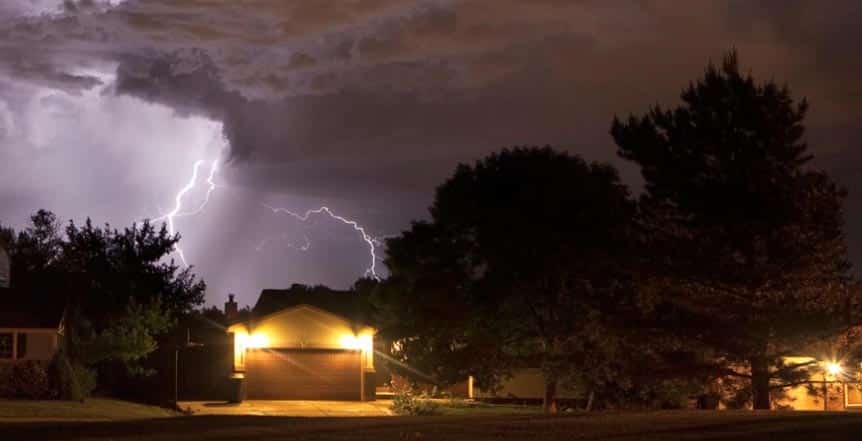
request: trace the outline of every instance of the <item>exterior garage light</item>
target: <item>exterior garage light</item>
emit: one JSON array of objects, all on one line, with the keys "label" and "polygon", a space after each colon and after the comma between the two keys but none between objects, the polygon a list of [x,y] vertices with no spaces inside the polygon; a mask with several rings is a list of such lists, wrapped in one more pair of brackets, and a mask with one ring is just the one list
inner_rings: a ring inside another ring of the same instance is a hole
[{"label": "exterior garage light", "polygon": [[357,350],[362,350],[366,352],[371,352],[373,344],[372,336],[368,335],[363,335],[357,336],[349,334],[341,336],[340,343],[343,348]]},{"label": "exterior garage light", "polygon": [[265,334],[261,333],[256,333],[248,336],[247,347],[250,348],[264,348],[268,346],[268,338]]},{"label": "exterior garage light", "polygon": [[251,335],[245,334],[238,334],[237,338],[239,345],[238,350],[242,350],[246,348],[252,349],[268,347],[269,341],[268,337],[262,333],[256,333]]}]

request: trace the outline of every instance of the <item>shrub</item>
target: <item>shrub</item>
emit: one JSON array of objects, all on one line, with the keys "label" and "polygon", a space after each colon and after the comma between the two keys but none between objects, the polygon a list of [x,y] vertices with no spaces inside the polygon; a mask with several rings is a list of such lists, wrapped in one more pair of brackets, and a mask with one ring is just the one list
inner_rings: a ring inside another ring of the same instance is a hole
[{"label": "shrub", "polygon": [[82,401],[91,395],[97,384],[95,371],[89,369],[78,363],[71,362],[62,351],[57,353],[52,361],[50,369],[53,388],[60,399],[76,401]]},{"label": "shrub", "polygon": [[439,405],[433,401],[424,397],[418,397],[406,392],[399,392],[394,395],[393,400],[392,409],[397,415],[420,416],[424,416],[437,414],[439,410]]},{"label": "shrub", "polygon": [[12,398],[11,381],[12,369],[12,365],[0,365],[0,398]]},{"label": "shrub", "polygon": [[15,364],[8,368],[3,375],[4,377],[2,395],[8,398],[33,399],[47,399],[53,397],[52,389],[50,383],[48,374],[46,370],[42,365],[35,361],[23,361]]}]

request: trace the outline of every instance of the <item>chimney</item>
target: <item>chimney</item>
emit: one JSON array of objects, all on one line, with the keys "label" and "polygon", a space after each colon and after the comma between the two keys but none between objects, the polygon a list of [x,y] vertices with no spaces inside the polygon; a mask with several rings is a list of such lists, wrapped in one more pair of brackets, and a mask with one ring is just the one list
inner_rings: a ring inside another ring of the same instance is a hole
[{"label": "chimney", "polygon": [[238,304],[234,299],[235,295],[231,293],[228,300],[225,304],[224,311],[225,311],[225,315],[228,321],[232,321],[237,317],[238,311]]},{"label": "chimney", "polygon": [[9,288],[10,286],[11,267],[9,255],[6,252],[4,248],[0,245],[0,288]]}]

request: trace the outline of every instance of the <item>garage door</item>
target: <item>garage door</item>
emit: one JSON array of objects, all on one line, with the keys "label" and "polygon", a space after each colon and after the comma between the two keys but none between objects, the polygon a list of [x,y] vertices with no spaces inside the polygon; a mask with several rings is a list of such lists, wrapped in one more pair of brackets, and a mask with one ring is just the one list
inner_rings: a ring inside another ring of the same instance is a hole
[{"label": "garage door", "polygon": [[271,349],[272,348],[251,350],[247,353],[246,366],[247,399],[288,400],[361,400],[361,371],[359,351],[345,350],[272,349]]}]

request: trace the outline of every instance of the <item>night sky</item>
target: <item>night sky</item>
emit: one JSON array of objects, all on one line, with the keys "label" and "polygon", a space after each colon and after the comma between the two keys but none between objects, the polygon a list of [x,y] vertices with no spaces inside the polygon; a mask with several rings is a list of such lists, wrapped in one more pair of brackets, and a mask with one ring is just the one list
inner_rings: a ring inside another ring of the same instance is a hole
[{"label": "night sky", "polygon": [[218,163],[208,203],[195,215],[174,218],[185,256],[209,285],[207,301],[218,305],[233,291],[242,303],[253,303],[262,288],[282,288],[298,282],[345,288],[364,273],[370,264],[369,247],[353,227],[321,214],[304,222],[265,207],[284,207],[299,214],[323,205],[364,227],[369,236],[382,237],[400,232],[414,219],[424,218],[435,187],[461,163],[506,146],[551,144],[594,160],[612,161],[636,190],[640,180],[636,169],[618,160],[608,130],[612,116],[645,111],[650,104],[677,104],[680,90],[727,50],[738,48],[743,66],[759,78],[788,82],[796,96],[809,98],[808,138],[816,162],[851,191],[847,206],[848,237],[854,262],[862,266],[862,177],[855,145],[862,136],[862,5],[856,0],[809,1],[403,0],[108,0],[0,0],[0,222],[20,228],[39,207],[53,210],[63,219],[104,221],[119,226],[172,212],[177,194],[189,181],[196,161],[202,161],[196,186],[183,195],[180,214],[197,211],[206,199],[211,163]]}]

